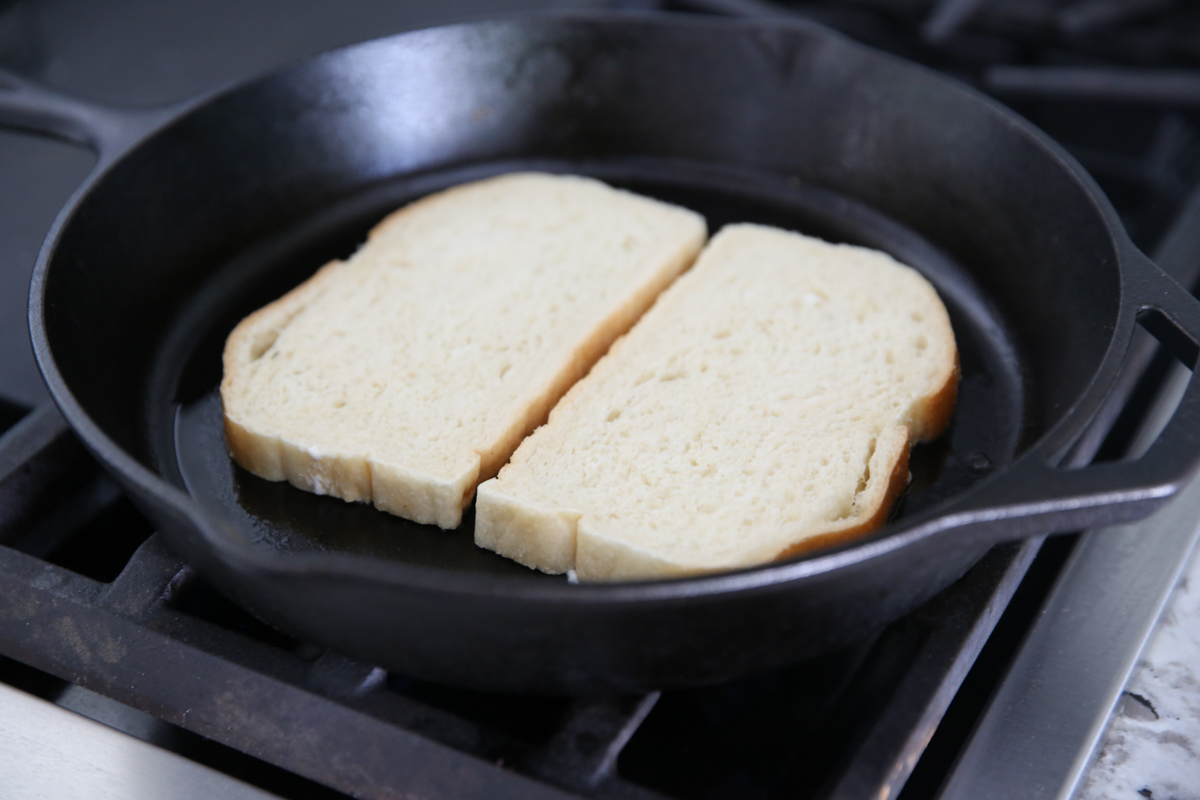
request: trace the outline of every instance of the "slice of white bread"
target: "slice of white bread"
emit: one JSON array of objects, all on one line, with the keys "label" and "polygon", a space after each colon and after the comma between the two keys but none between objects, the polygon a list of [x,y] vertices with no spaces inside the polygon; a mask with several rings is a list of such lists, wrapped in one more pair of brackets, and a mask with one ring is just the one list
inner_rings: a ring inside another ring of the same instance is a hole
[{"label": "slice of white bread", "polygon": [[346,262],[332,262],[290,293],[244,319],[227,339],[221,388],[227,446],[236,461],[255,475],[351,501],[370,501],[382,510],[420,522],[455,528],[480,479],[491,478],[561,397],[694,259],[707,235],[701,215],[579,177],[524,173],[480,181],[432,195],[395,212],[373,229],[365,245]]},{"label": "slice of white bread", "polygon": [[723,228],[694,265],[552,410],[548,423],[523,442],[498,477],[479,486],[475,530],[477,544],[551,574],[574,569],[580,581],[635,580],[753,566],[878,528],[909,479],[907,464],[910,443],[938,436],[947,424],[957,395],[957,349],[946,310],[929,282],[883,253],[756,225],[742,224]]}]

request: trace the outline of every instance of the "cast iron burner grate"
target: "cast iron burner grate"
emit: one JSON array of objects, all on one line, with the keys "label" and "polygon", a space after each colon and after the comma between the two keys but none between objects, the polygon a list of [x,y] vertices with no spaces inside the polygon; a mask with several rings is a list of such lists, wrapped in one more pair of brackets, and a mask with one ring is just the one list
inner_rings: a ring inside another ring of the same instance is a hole
[{"label": "cast iron burner grate", "polygon": [[829,0],[814,2],[800,0],[611,0],[610,5],[647,7],[730,16],[812,20],[841,31],[853,39],[938,70],[1000,99],[1064,145],[1094,176],[1116,206],[1135,241],[1147,249],[1163,237],[1177,210],[1200,177],[1200,6],[1164,0]]}]

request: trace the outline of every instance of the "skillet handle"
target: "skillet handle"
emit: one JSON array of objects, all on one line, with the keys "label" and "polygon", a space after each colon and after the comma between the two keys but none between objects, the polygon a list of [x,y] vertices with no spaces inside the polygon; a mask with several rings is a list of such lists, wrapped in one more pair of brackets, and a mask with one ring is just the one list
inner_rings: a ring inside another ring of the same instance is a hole
[{"label": "skillet handle", "polygon": [[[1150,515],[1178,492],[1196,472],[1200,462],[1200,379],[1193,374],[1171,419],[1143,455],[1131,460],[1093,464],[1079,468],[1054,468],[1047,463],[1043,453],[1033,450],[1010,468],[965,497],[963,504],[949,514],[951,527],[968,529],[973,537],[980,534],[999,541],[1135,521]],[[1182,362],[1194,371],[1200,351],[1200,302],[1143,255],[1134,251],[1124,261],[1129,273],[1128,296],[1136,311],[1138,321]]]},{"label": "skillet handle", "polygon": [[67,95],[0,68],[0,126],[28,131],[87,146],[95,152],[102,163],[119,156],[147,134],[178,113],[178,106],[172,105],[142,109],[110,107],[96,104]]}]

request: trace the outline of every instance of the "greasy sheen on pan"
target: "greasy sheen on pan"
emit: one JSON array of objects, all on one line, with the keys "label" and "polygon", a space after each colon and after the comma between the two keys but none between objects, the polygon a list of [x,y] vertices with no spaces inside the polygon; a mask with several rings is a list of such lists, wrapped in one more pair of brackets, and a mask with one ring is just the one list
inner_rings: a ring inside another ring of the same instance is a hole
[{"label": "greasy sheen on pan", "polygon": [[236,462],[258,476],[351,501],[369,501],[382,510],[422,523],[456,528],[479,480],[491,477],[559,399],[692,261],[704,243],[707,228],[701,215],[579,177],[521,173],[471,183],[433,195],[393,213],[372,230],[365,245],[347,261],[329,263],[304,284],[243,320],[227,339],[221,388],[227,445]]},{"label": "greasy sheen on pan", "polygon": [[914,270],[877,251],[820,240],[764,226],[742,224],[723,228],[687,272],[552,411],[548,423],[524,441],[497,478],[479,485],[475,542],[531,567],[554,573],[574,570],[581,581],[644,579],[751,566],[864,533],[881,525],[908,480],[909,445],[938,436],[947,425],[955,401],[958,377],[957,349],[947,313],[932,286]]}]

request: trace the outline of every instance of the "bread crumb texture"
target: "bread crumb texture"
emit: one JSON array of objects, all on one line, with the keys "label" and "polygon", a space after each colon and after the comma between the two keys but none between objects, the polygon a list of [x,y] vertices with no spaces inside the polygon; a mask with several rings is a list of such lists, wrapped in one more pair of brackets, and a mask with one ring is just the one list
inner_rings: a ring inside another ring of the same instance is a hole
[{"label": "bread crumb texture", "polygon": [[382,221],[353,258],[329,264],[293,291],[243,320],[227,339],[221,388],[227,442],[236,462],[261,477],[351,501],[370,501],[384,511],[446,528],[457,526],[479,479],[493,476],[524,437],[545,419],[550,408],[693,260],[707,236],[702,216],[579,177],[523,173],[476,182],[433,195],[404,208]]},{"label": "bread crumb texture", "polygon": [[534,568],[556,573],[573,570],[580,581],[625,580],[681,575],[750,566],[861,533],[883,523],[895,498],[908,481],[907,459],[910,442],[936,437],[948,423],[958,380],[956,344],[946,311],[929,282],[883,253],[756,225],[727,226],[710,243],[691,270],[674,283],[631,331],[555,406],[548,423],[523,442],[497,478],[480,485],[476,521],[476,542]]}]

